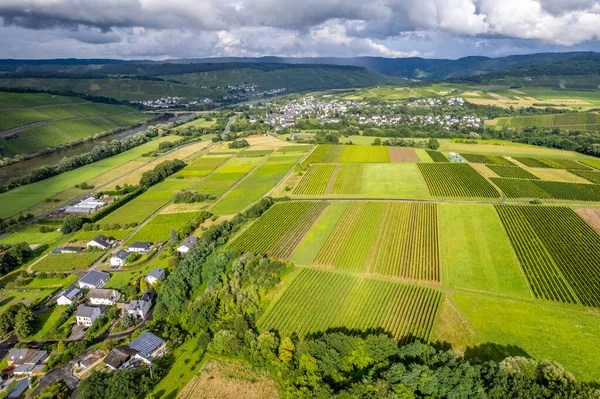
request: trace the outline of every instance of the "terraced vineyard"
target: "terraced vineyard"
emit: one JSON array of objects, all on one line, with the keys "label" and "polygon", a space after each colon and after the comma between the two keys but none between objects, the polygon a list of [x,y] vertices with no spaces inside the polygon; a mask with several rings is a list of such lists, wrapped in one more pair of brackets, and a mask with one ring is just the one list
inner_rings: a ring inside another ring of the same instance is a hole
[{"label": "terraced vineyard", "polygon": [[279,258],[288,258],[303,237],[327,206],[327,203],[323,202],[299,201],[301,202],[285,202],[276,204],[231,243],[230,247],[241,251],[267,255]]},{"label": "terraced vineyard", "polygon": [[258,325],[260,331],[277,330],[281,336],[290,336],[294,332],[301,336],[337,327],[363,330],[381,328],[403,343],[417,338],[428,342],[444,294],[433,289],[351,276],[313,269],[303,269],[295,278],[279,300],[271,307],[259,321]]},{"label": "terraced vineyard", "polygon": [[343,147],[343,152],[338,161],[342,163],[390,163],[390,155],[387,147],[369,146],[356,146],[351,145]]},{"label": "terraced vineyard", "polygon": [[362,164],[345,164],[341,166],[334,184],[333,191],[334,194],[359,194],[362,186],[364,167]]},{"label": "terraced vineyard", "polygon": [[321,248],[314,261],[316,265],[356,271],[365,271],[372,274],[386,275],[421,280],[439,281],[439,262],[437,214],[437,204],[389,202],[353,202],[348,207]]},{"label": "terraced vineyard", "polygon": [[497,198],[501,196],[492,185],[472,167],[468,164],[446,163],[419,163],[418,166],[426,182],[432,196],[451,197],[470,197]]},{"label": "terraced vineyard", "polygon": [[539,298],[568,303],[580,303],[586,306],[600,307],[600,236],[570,208],[564,207],[517,206],[497,205],[496,208],[506,229],[534,295]]},{"label": "terraced vineyard", "polygon": [[520,167],[516,166],[492,165],[488,165],[486,166],[495,172],[498,176],[508,178],[525,179],[536,180],[540,179],[526,170]]},{"label": "terraced vineyard", "polygon": [[311,165],[309,169],[305,174],[300,182],[293,192],[294,195],[316,195],[324,193],[336,165],[328,164],[317,164],[315,165]]},{"label": "terraced vineyard", "polygon": [[461,153],[460,155],[469,162],[474,163],[490,164],[497,165],[514,165],[513,163],[503,157],[490,155],[483,155],[473,154]]},{"label": "terraced vineyard", "polygon": [[431,158],[434,162],[449,162],[448,158],[442,153],[438,151],[436,151],[426,150],[426,152]]}]

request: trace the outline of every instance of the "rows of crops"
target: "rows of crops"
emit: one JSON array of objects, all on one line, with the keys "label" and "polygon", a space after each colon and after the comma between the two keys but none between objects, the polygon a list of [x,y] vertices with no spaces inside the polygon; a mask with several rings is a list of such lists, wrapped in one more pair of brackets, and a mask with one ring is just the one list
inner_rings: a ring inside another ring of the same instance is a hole
[{"label": "rows of crops", "polygon": [[490,180],[500,188],[508,198],[538,198],[540,199],[547,198],[553,197],[547,192],[535,184],[534,181],[517,179],[495,178],[490,178]]},{"label": "rows of crops", "polygon": [[553,198],[562,200],[585,201],[600,201],[600,185],[592,184],[569,183],[544,181],[535,181],[534,183],[542,189],[550,194]]},{"label": "rows of crops", "polygon": [[327,207],[327,203],[323,202],[299,201],[301,202],[285,202],[276,204],[230,244],[231,247],[241,251],[267,255],[280,258],[288,258],[315,221]]},{"label": "rows of crops", "polygon": [[422,280],[439,281],[439,265],[437,204],[390,202],[353,202],[348,207],[321,248],[314,261],[315,265],[358,271],[366,271],[370,273]]},{"label": "rows of crops", "polygon": [[514,159],[523,164],[530,167],[541,168],[568,169],[579,169],[586,170],[590,168],[580,163],[571,160],[561,159],[543,159],[523,157],[514,157]]},{"label": "rows of crops", "polygon": [[490,183],[472,167],[467,164],[445,163],[419,163],[418,166],[426,182],[431,195],[435,196],[450,197],[475,197],[496,198],[501,196]]},{"label": "rows of crops", "polygon": [[595,125],[600,124],[600,115],[593,113],[566,113],[562,114],[556,114],[528,116],[502,118],[498,118],[498,126],[505,126],[520,127],[527,126],[550,127],[558,127],[562,129],[571,128],[579,130],[585,130],[587,125]]},{"label": "rows of crops", "polygon": [[351,145],[349,146],[345,146],[342,154],[338,161],[342,163],[389,163],[390,159],[389,152],[387,147],[371,146],[357,146]]},{"label": "rows of crops", "polygon": [[540,179],[526,170],[520,167],[516,166],[492,165],[488,165],[488,168],[495,172],[498,176],[508,178],[525,179],[536,180]]},{"label": "rows of crops", "polygon": [[516,206],[498,205],[496,208],[508,233],[532,290],[537,297],[557,301],[569,303],[578,302],[586,306],[600,307],[600,236],[570,208],[560,207]]},{"label": "rows of crops", "polygon": [[439,243],[437,215],[437,205],[432,203],[389,203],[384,215],[372,258],[369,264],[370,272],[378,274],[396,276],[419,280],[439,281]]},{"label": "rows of crops", "polygon": [[512,162],[500,156],[488,155],[470,154],[464,153],[459,154],[469,162],[473,163],[477,163],[497,165],[514,165]]},{"label": "rows of crops", "polygon": [[309,170],[305,174],[300,182],[293,192],[294,195],[316,195],[324,193],[336,165],[328,164],[316,164],[310,166]]},{"label": "rows of crops", "polygon": [[321,161],[323,163],[338,163],[344,151],[345,147],[340,145],[332,145],[327,152],[323,157]]},{"label": "rows of crops", "polygon": [[340,167],[339,172],[335,180],[333,191],[334,194],[359,194],[362,188],[364,168],[363,164],[345,164]]},{"label": "rows of crops", "polygon": [[434,162],[449,162],[448,158],[442,153],[438,151],[426,150],[426,152]]},{"label": "rows of crops", "polygon": [[381,220],[387,204],[383,202],[353,202],[347,208],[315,259],[315,264],[326,266],[334,266],[345,269],[356,270],[363,270],[369,258],[381,224]]},{"label": "rows of crops", "polygon": [[316,163],[320,163],[329,150],[332,146],[333,145],[317,145],[309,155],[304,162],[304,164],[308,165]]},{"label": "rows of crops", "polygon": [[593,183],[600,184],[600,172],[591,170],[571,170],[570,172],[583,178]]},{"label": "rows of crops", "polygon": [[417,338],[428,342],[444,294],[434,289],[356,277],[325,271],[310,269],[303,269],[279,299],[258,322],[259,329],[263,331],[271,330],[278,331],[281,336],[289,336],[293,333],[303,336],[332,328],[341,327],[363,330],[381,328],[403,343]]}]

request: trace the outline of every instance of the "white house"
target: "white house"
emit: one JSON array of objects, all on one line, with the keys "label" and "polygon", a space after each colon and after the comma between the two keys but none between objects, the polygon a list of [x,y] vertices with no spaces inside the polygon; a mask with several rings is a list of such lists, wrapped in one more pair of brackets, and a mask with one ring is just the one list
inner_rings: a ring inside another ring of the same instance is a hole
[{"label": "white house", "polygon": [[76,317],[76,323],[80,326],[86,327],[90,327],[103,313],[104,309],[100,307],[93,307],[84,305],[80,305],[77,310]]},{"label": "white house", "polygon": [[101,234],[97,236],[89,242],[87,243],[87,247],[90,248],[98,248],[104,250],[106,250],[110,248],[114,244],[114,240],[112,240]]},{"label": "white house", "polygon": [[60,293],[56,301],[57,305],[64,306],[69,306],[77,299],[81,298],[82,294],[81,290],[76,287],[69,287]]},{"label": "white house", "polygon": [[78,284],[79,288],[84,289],[90,289],[101,288],[105,286],[110,278],[110,274],[101,271],[91,270],[78,280]]},{"label": "white house", "polygon": [[100,305],[111,306],[117,303],[121,296],[120,292],[116,290],[110,289],[90,289],[87,296],[91,305]]},{"label": "white house", "polygon": [[180,245],[177,249],[178,252],[184,254],[182,253],[186,253],[194,247],[198,240],[199,239],[194,236],[190,236],[185,239],[184,239]]},{"label": "white house", "polygon": [[129,252],[124,250],[119,250],[115,255],[110,258],[110,262],[111,266],[116,267],[124,266],[126,264],[126,260],[129,255]]},{"label": "white house", "polygon": [[128,247],[128,251],[130,252],[143,253],[148,252],[151,248],[153,244],[150,242],[134,242]]},{"label": "white house", "polygon": [[139,319],[144,320],[152,307],[152,298],[151,293],[147,291],[139,300],[132,300],[128,303],[123,306],[123,312],[136,317]]},{"label": "white house", "polygon": [[153,285],[160,281],[164,280],[165,278],[165,270],[162,268],[157,267],[153,269],[149,272],[145,278],[146,282],[151,285]]}]

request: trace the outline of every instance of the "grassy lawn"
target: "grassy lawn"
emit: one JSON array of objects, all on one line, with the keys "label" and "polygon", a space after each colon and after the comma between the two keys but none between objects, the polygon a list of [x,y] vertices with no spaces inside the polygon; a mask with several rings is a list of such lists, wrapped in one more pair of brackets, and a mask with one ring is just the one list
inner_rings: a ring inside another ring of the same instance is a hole
[{"label": "grassy lawn", "polygon": [[55,289],[46,289],[24,290],[18,290],[16,289],[12,290],[4,289],[0,291],[0,313],[4,311],[9,306],[17,302],[20,302],[26,304],[30,304],[36,301],[46,297],[50,295]]},{"label": "grassy lawn", "polygon": [[146,152],[151,151],[157,148],[160,141],[154,140],[120,154],[38,182],[23,186],[17,188],[8,192],[0,194],[0,217],[5,218],[9,217],[24,211],[33,206],[43,201],[46,197],[51,197],[72,187],[76,184],[86,181],[103,174],[127,162],[139,157]]},{"label": "grassy lawn", "polygon": [[498,293],[520,297],[531,297],[528,286],[523,276],[507,235],[496,211],[492,205],[448,204],[438,204],[439,208],[441,255],[441,259],[444,271],[443,275],[445,283],[449,286]]},{"label": "grassy lawn", "polygon": [[31,267],[34,271],[69,271],[87,268],[102,256],[105,254],[101,251],[87,251],[85,252],[70,254],[49,254]]},{"label": "grassy lawn", "polygon": [[361,192],[361,196],[369,197],[398,198],[430,198],[429,192],[425,181],[416,164],[410,163],[397,163],[393,164],[364,164],[363,185]]},{"label": "grassy lawn", "polygon": [[159,214],[153,218],[126,242],[130,243],[134,241],[146,241],[150,242],[163,241],[167,241],[170,236],[171,229],[175,229],[176,231],[184,227],[196,214],[195,212],[189,212],[185,213]]},{"label": "grassy lawn", "polygon": [[214,214],[232,214],[240,211],[250,204],[258,200],[279,182],[297,162],[301,157],[301,155],[277,155],[269,158],[260,166],[245,180],[216,204],[211,210]]},{"label": "grassy lawn", "polygon": [[[20,228],[16,231],[3,238],[0,242],[4,244],[15,244],[23,242],[26,242],[31,245],[36,244],[42,245],[47,244],[51,246],[67,240],[72,235],[64,235],[60,232],[55,231],[46,233],[41,233],[39,230],[40,226],[36,225],[27,225]],[[61,226],[52,226],[58,228]]]},{"label": "grassy lawn", "polygon": [[199,349],[196,342],[196,338],[191,338],[173,351],[172,355],[174,359],[174,363],[165,377],[157,384],[152,393],[154,396],[167,399],[175,399],[179,391],[184,388],[187,383],[198,373],[203,363],[203,350]]},{"label": "grassy lawn", "polygon": [[329,236],[340,218],[350,203],[342,200],[342,202],[331,202],[329,206],[313,226],[299,246],[293,255],[291,260],[296,264],[303,265],[310,265],[313,261]]},{"label": "grassy lawn", "polygon": [[573,307],[552,305],[546,303],[522,302],[507,300],[480,295],[461,294],[455,293],[454,298],[458,306],[487,342],[495,344],[517,346],[538,360],[545,359],[559,362],[583,381],[600,381],[600,353],[597,349],[598,337],[600,337],[600,316],[595,312]]},{"label": "grassy lawn", "polygon": [[68,308],[64,306],[54,306],[48,308],[37,317],[35,319],[33,330],[32,334],[27,337],[26,340],[38,341],[42,340],[61,339],[67,338],[70,331],[70,327],[66,322],[64,326],[57,331],[57,334],[50,334],[52,328],[58,321],[62,312]]},{"label": "grassy lawn", "polygon": [[78,280],[78,276],[75,274],[70,274],[65,278],[56,277],[41,279],[43,278],[33,278],[27,285],[20,287],[26,289],[37,289],[52,288],[65,287],[72,284]]}]

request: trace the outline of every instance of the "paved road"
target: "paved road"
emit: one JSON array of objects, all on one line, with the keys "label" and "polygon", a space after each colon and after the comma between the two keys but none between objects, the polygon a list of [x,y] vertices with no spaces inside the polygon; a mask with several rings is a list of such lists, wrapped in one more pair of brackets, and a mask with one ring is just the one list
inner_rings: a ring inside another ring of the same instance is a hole
[{"label": "paved road", "polygon": [[236,115],[233,116],[228,119],[228,120],[227,124],[223,133],[224,134],[228,134],[230,131],[231,126],[236,117]]}]

